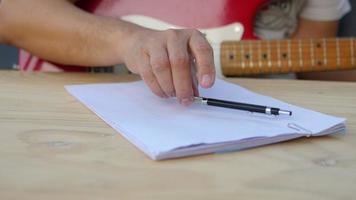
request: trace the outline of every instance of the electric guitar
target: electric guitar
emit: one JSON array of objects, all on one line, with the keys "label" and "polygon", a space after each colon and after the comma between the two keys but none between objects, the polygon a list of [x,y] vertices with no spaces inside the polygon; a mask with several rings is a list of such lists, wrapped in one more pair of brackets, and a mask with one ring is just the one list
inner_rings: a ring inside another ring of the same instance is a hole
[{"label": "electric guitar", "polygon": [[256,40],[257,38],[253,32],[253,25],[256,12],[268,1],[266,0],[251,0],[248,2],[241,0],[223,0],[219,1],[213,0],[192,0],[183,2],[179,0],[104,0],[84,1],[79,1],[78,5],[84,9],[96,14],[114,17],[119,17],[124,20],[146,27],[159,30],[163,30],[171,28],[181,28],[186,27],[193,28],[197,28],[205,34],[207,39],[213,47],[215,63],[218,74],[228,76],[245,76],[263,74],[271,74],[297,72],[324,71],[354,69],[356,68],[355,58],[356,44],[354,38],[344,39],[335,38],[331,39],[278,40]]},{"label": "electric guitar", "polygon": [[[269,74],[299,72],[324,71],[353,69],[356,67],[355,62],[356,44],[354,39],[341,39],[337,38],[329,39],[311,39],[289,40],[248,40],[238,41],[242,38],[244,29],[243,25],[239,23],[233,23],[220,27],[200,30],[207,38],[214,50],[214,59],[218,74],[222,74],[226,76],[244,76],[262,74]],[[174,29],[181,28],[150,17],[135,15],[121,17],[122,19],[146,27],[158,30]]]}]

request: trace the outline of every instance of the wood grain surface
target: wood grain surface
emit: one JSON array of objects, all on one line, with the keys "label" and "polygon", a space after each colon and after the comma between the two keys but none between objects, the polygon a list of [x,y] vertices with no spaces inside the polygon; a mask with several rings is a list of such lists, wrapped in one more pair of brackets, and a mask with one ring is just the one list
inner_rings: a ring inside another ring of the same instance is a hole
[{"label": "wood grain surface", "polygon": [[0,71],[0,200],[25,199],[30,200],[89,199],[150,199],[154,200],[167,199],[280,199],[324,199],[356,199],[356,83],[349,83],[285,80],[228,79],[257,92],[275,97],[288,102],[326,113],[348,118],[346,135],[331,136],[319,138],[307,138],[233,153],[208,155],[164,161],[152,161],[71,96],[64,89],[64,85],[69,84],[133,81],[138,77],[103,74],[25,74],[18,72]]}]

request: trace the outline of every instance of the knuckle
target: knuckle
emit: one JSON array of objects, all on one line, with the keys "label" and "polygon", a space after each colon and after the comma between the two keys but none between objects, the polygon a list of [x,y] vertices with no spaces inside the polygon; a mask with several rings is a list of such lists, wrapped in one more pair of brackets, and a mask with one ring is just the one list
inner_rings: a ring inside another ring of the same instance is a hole
[{"label": "knuckle", "polygon": [[142,45],[141,45],[137,47],[137,51],[141,54],[139,55],[147,55],[148,54],[148,50]]},{"label": "knuckle", "polygon": [[186,98],[191,98],[193,95],[193,90],[192,88],[188,89],[190,88],[180,88],[180,90],[177,90],[177,97],[179,98],[183,98],[181,99]]},{"label": "knuckle", "polygon": [[169,29],[165,31],[168,37],[169,38],[174,40],[179,38],[180,36],[180,31],[176,29]]},{"label": "knuckle", "polygon": [[202,34],[199,30],[195,29],[189,29],[192,34],[193,35],[197,35],[202,36]]},{"label": "knuckle", "polygon": [[197,43],[196,47],[196,51],[199,53],[210,54],[212,54],[213,51],[211,46],[207,43],[203,42],[198,42],[200,43]]},{"label": "knuckle", "polygon": [[200,74],[201,73],[205,73],[203,74],[207,73],[211,74],[215,73],[215,66],[212,64],[208,62],[201,62],[197,68],[197,72]]},{"label": "knuckle", "polygon": [[151,82],[153,81],[153,77],[151,71],[148,69],[141,69],[140,72],[141,77],[146,81]]},{"label": "knuckle", "polygon": [[164,94],[158,86],[157,88],[157,81],[155,77],[150,68],[141,68],[140,71],[140,75],[143,80],[145,83],[155,95],[156,95],[163,98],[164,96]]},{"label": "knuckle", "polygon": [[180,67],[188,66],[189,64],[189,57],[186,55],[177,55],[173,57],[172,62],[173,66]]},{"label": "knuckle", "polygon": [[169,61],[165,59],[161,58],[160,59],[156,59],[152,61],[151,66],[152,66],[152,70],[155,72],[161,72],[167,70],[169,67]]},{"label": "knuckle", "polygon": [[162,90],[165,91],[163,92],[169,96],[172,96],[170,97],[174,96],[175,92],[175,89],[174,88],[169,86],[170,85],[164,85],[166,86],[162,86]]},{"label": "knuckle", "polygon": [[175,89],[173,87],[169,89],[167,89],[167,93],[170,94],[174,95],[175,93]]}]

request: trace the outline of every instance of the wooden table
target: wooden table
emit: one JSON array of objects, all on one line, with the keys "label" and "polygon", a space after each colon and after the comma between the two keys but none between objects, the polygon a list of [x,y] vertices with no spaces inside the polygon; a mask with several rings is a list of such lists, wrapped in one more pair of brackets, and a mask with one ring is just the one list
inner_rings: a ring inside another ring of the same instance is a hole
[{"label": "wooden table", "polygon": [[302,139],[234,153],[211,155],[164,161],[152,161],[66,92],[62,86],[69,84],[128,81],[138,79],[132,76],[77,74],[23,74],[18,72],[0,71],[0,199],[60,200],[65,199],[150,199],[154,200],[165,199],[293,199],[356,199],[356,83],[314,82],[287,80],[232,79],[230,80],[255,91],[278,98],[285,101],[326,113],[348,118],[347,134],[343,136],[332,136],[320,138]]}]

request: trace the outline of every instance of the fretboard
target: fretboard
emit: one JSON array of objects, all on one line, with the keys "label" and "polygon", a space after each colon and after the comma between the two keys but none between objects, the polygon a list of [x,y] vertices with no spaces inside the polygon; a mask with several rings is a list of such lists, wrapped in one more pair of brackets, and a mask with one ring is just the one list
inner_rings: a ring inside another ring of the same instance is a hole
[{"label": "fretboard", "polygon": [[356,68],[356,59],[355,55],[356,51],[356,46],[355,39],[347,38],[349,39],[334,38],[332,39],[312,39],[290,40],[277,40],[231,41],[226,41],[221,44],[220,55],[223,74],[227,76],[244,76],[262,74],[272,74],[296,72],[326,71],[337,70],[344,70]]}]

